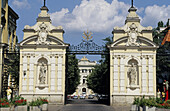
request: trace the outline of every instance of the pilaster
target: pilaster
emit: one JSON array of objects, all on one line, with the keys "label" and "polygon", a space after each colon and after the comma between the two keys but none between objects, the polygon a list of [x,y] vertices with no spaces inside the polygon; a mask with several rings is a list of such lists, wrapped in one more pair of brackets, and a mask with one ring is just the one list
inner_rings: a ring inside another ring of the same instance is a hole
[{"label": "pilaster", "polygon": [[141,56],[142,62],[142,93],[146,93],[147,91],[147,57],[148,56],[145,55]]},{"label": "pilaster", "polygon": [[33,89],[34,85],[34,59],[35,55],[33,54],[31,54],[30,57],[30,62],[29,66],[30,64],[29,69],[29,91],[32,92],[33,92],[34,87]]},{"label": "pilaster", "polygon": [[22,81],[22,91],[26,91],[27,89],[27,58],[26,54],[23,54],[22,59],[23,57],[23,65],[22,74],[23,72]]},{"label": "pilaster", "polygon": [[154,79],[153,70],[153,55],[149,55],[148,58],[149,56],[148,60],[149,58],[148,63],[148,69],[149,77],[148,75],[149,79],[148,77],[149,81],[149,93],[153,93],[154,82],[153,77]]},{"label": "pilaster", "polygon": [[58,78],[57,81],[57,89],[60,93],[62,90],[62,63],[63,57],[64,56],[60,55],[58,57],[58,71],[57,75],[58,73],[57,78]]},{"label": "pilaster", "polygon": [[119,75],[118,66],[118,60],[119,56],[115,55],[113,57],[114,65],[113,78],[113,88],[114,92],[118,92],[119,90],[119,77],[118,73]]},{"label": "pilaster", "polygon": [[125,67],[125,57],[126,56],[122,55],[120,57],[120,92],[125,92],[125,69],[124,71]]},{"label": "pilaster", "polygon": [[52,54],[50,58],[51,58],[51,78],[50,76],[51,82],[51,91],[54,92],[55,92],[55,86],[56,88],[55,83],[55,60],[56,62],[55,58],[56,59],[54,54]]}]

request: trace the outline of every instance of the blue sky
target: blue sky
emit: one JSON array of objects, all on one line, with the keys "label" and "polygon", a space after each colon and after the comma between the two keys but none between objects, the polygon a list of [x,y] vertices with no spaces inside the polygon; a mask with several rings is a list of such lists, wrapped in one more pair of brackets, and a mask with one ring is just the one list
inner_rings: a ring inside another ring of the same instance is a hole
[{"label": "blue sky", "polygon": [[[123,26],[125,22],[126,17],[128,13],[128,10],[130,6],[131,0],[46,0],[48,9],[49,7],[49,12],[51,16],[52,22],[52,24],[56,26],[60,25],[64,27],[65,32],[64,36],[64,40],[66,43],[75,44],[80,43],[82,39],[82,33],[88,29],[89,31],[93,32],[93,37],[95,42],[99,44],[102,44],[102,39],[103,39],[109,36],[112,36],[111,32],[115,26]],[[156,27],[158,22],[158,21],[163,20],[161,21],[167,22],[168,18],[170,18],[170,0],[134,0],[134,4],[135,6],[138,10],[137,12],[141,19],[141,24],[144,26],[149,26]],[[28,25],[33,26],[36,22],[36,18],[37,18],[41,8],[43,4],[43,0],[9,0],[9,4],[16,12],[19,16],[20,17],[18,21],[17,22],[17,36],[19,37],[19,41],[22,41],[23,35],[22,29],[23,30],[25,25]]]}]

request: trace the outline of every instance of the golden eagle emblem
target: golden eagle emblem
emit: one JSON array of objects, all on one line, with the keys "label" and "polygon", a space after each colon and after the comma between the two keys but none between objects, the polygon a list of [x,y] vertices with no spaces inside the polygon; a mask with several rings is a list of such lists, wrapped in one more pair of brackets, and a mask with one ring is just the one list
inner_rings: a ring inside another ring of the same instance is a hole
[{"label": "golden eagle emblem", "polygon": [[83,36],[84,34],[83,38],[87,40],[87,41],[93,38],[93,36],[90,36],[94,33],[88,31],[88,29],[86,33],[84,30]]}]

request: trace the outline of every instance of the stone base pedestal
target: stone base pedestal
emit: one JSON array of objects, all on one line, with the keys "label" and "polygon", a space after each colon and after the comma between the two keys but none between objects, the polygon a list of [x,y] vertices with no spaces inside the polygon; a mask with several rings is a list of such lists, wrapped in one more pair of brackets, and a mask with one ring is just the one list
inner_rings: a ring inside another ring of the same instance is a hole
[{"label": "stone base pedestal", "polygon": [[42,111],[48,111],[48,104],[43,104],[39,107],[41,107]]},{"label": "stone base pedestal", "polygon": [[41,108],[38,106],[30,106],[30,111],[41,111]]},{"label": "stone base pedestal", "polygon": [[48,103],[55,103],[64,105],[64,96],[61,94],[33,94],[35,95],[29,94],[20,94],[20,96],[25,97],[23,98],[27,99],[28,103],[29,102],[36,99],[41,97],[42,98],[48,98],[46,99],[50,102]]},{"label": "stone base pedestal", "polygon": [[0,111],[10,111],[10,107],[6,108],[0,108]]},{"label": "stone base pedestal", "polygon": [[17,106],[15,107],[15,111],[27,111],[27,105],[23,105],[25,106]]}]

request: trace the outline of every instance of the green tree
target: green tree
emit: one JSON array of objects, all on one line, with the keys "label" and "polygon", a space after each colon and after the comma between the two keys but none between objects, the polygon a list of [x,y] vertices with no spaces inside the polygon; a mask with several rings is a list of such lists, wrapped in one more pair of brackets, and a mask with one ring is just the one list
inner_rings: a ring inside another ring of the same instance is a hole
[{"label": "green tree", "polygon": [[67,93],[69,94],[73,94],[75,91],[77,87],[80,83],[80,76],[79,71],[80,73],[78,66],[78,60],[75,55],[70,55],[72,54],[68,55],[68,67],[67,65],[68,69],[67,75],[68,73],[67,78],[68,82],[67,83]]},{"label": "green tree", "polygon": [[[95,93],[102,94],[109,94],[110,85],[109,87],[110,81],[110,71],[109,66],[110,68],[109,60],[110,62],[109,55],[102,55],[101,58],[101,60],[99,60],[99,64],[96,65],[93,70],[91,74],[88,76],[87,81],[88,88],[92,89]],[[112,38],[110,37],[108,37],[102,40],[104,41],[106,46],[112,43]],[[108,51],[107,47],[106,50],[107,51]]]},{"label": "green tree", "polygon": [[165,76],[164,73],[169,71],[170,67],[170,59],[169,55],[166,54],[169,53],[170,53],[170,43],[168,42],[167,42],[163,45],[161,45],[161,43],[163,40],[168,30],[164,30],[163,32],[160,32],[160,27],[167,27],[167,25],[163,25],[165,24],[161,21],[159,22],[157,27],[153,29],[153,35],[154,39],[153,37],[154,42],[160,47],[157,50],[157,55],[156,59],[157,57],[156,61],[157,65],[156,66],[157,80],[160,79],[168,79],[168,75]]}]

